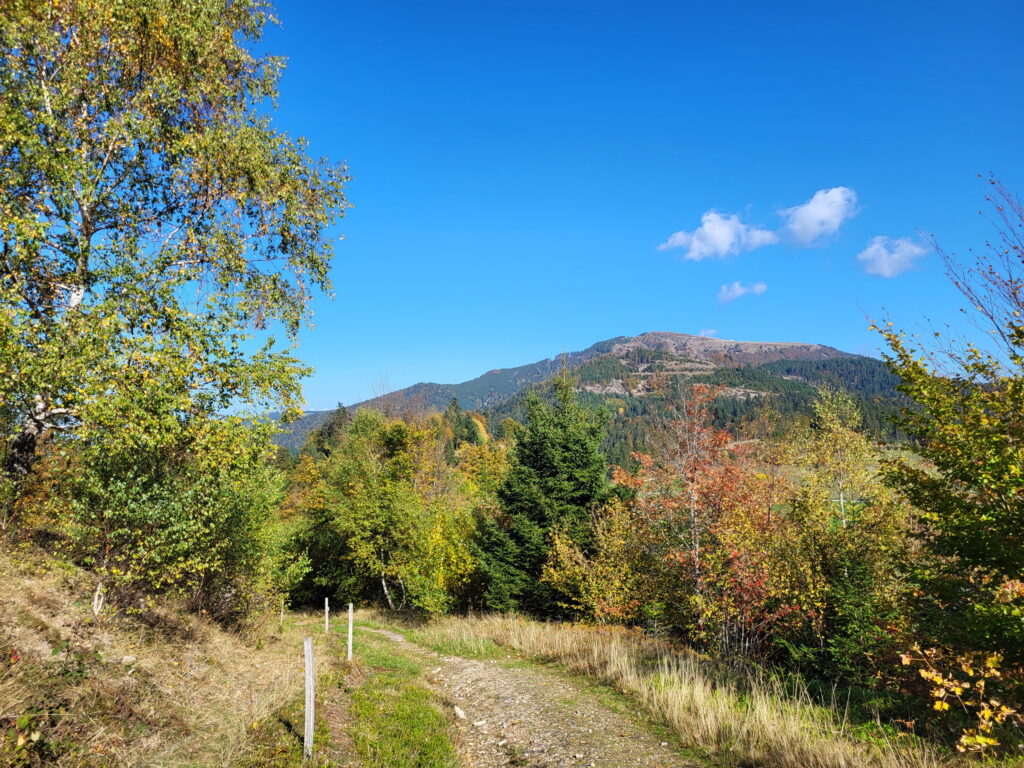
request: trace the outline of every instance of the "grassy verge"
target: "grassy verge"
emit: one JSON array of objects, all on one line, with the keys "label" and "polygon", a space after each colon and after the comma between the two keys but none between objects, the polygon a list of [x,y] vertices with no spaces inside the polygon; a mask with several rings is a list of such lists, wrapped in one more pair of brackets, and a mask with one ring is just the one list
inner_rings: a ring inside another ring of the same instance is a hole
[{"label": "grassy verge", "polygon": [[96,617],[90,606],[96,578],[31,546],[0,544],[0,688],[0,766],[40,765],[173,768],[237,764],[252,746],[253,724],[267,720],[302,690],[302,635],[308,631],[305,617],[291,616],[279,630],[276,614],[266,627],[252,627],[244,634],[226,630],[165,600],[141,613],[127,613],[108,606]]},{"label": "grassy verge", "polygon": [[[344,662],[345,642],[340,626],[319,651],[324,665],[318,669],[317,698],[313,762],[302,762],[303,698],[299,693],[272,715],[254,726],[251,746],[234,765],[238,768],[298,768],[305,765],[326,768],[357,766],[361,768],[458,768],[460,764],[454,744],[454,731],[439,701],[427,684],[421,659],[412,646],[404,646],[364,628],[379,628],[384,625],[372,621],[360,622],[353,665]],[[345,720],[327,720],[328,702],[338,705],[340,698]]]},{"label": "grassy verge", "polygon": [[450,722],[442,712],[439,701],[429,689],[424,678],[422,663],[413,652],[392,641],[373,633],[364,631],[359,634],[359,661],[369,675],[352,694],[350,711],[353,721],[350,733],[365,768],[456,768],[459,764]]},{"label": "grassy verge", "polygon": [[[334,690],[345,685],[347,670],[342,661],[342,645],[336,634],[326,637],[311,630],[309,617],[289,615],[288,623],[302,629],[300,635],[313,636],[317,641],[314,651],[316,667],[316,699],[314,729],[314,760],[304,762],[303,749],[305,714],[304,689],[300,686],[291,698],[273,712],[268,713],[260,720],[252,723],[245,748],[237,756],[232,764],[233,768],[329,768],[337,764],[324,755],[331,742],[332,735],[324,716],[324,702],[326,697],[334,694]],[[296,650],[297,665],[302,663]],[[301,647],[297,636],[295,646]]]},{"label": "grassy verge", "polygon": [[320,754],[330,735],[320,714],[315,720],[314,742],[314,762],[306,764],[303,759],[304,699],[300,696],[290,701],[271,717],[256,725],[251,736],[251,746],[240,759],[233,764],[237,768],[294,768],[305,765],[316,766],[320,768],[330,765]]},{"label": "grassy verge", "polygon": [[515,617],[497,616],[469,619],[450,618],[407,630],[411,638],[442,652],[480,658],[500,658],[504,649],[513,649],[532,659],[557,663],[567,671],[612,686],[642,706],[657,721],[672,729],[681,741],[713,756],[723,764],[771,768],[941,768],[957,764],[960,759],[911,737],[889,737],[881,727],[870,733],[850,724],[841,709],[818,706],[806,690],[793,681],[765,676],[739,681],[700,656],[667,643],[627,633],[557,624],[544,624]]},{"label": "grassy verge", "polygon": [[438,653],[476,659],[506,661],[512,659],[508,648],[499,645],[491,638],[485,635],[450,631],[439,632],[435,627],[408,630],[407,635],[410,640],[430,648]]}]

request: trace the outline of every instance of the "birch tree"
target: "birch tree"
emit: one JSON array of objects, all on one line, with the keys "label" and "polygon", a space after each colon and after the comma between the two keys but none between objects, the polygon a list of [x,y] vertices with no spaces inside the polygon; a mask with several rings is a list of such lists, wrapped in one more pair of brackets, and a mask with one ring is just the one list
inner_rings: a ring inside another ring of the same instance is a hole
[{"label": "birch tree", "polygon": [[294,409],[299,401],[298,377],[304,370],[288,349],[267,338],[261,346],[248,339],[261,328],[293,337],[302,322],[312,290],[329,291],[328,266],[334,249],[325,232],[344,210],[345,168],[309,158],[302,143],[273,128],[267,114],[275,96],[282,59],[253,53],[271,13],[264,0],[10,0],[0,20],[0,397],[11,412],[3,470],[9,487],[29,476],[45,439],[54,435],[109,436],[113,430],[128,444],[151,448],[177,442],[182,424],[215,416],[229,406]]}]

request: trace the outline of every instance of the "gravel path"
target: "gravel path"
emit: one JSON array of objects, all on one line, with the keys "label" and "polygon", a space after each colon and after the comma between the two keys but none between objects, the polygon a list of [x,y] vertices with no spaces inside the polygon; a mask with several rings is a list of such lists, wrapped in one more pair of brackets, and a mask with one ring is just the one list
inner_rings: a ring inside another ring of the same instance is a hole
[{"label": "gravel path", "polygon": [[421,655],[431,668],[430,680],[455,712],[457,725],[462,737],[461,751],[466,765],[475,768],[697,768],[700,764],[676,751],[632,718],[606,705],[594,691],[553,671],[531,666],[510,666],[495,662],[440,655],[408,642],[399,634],[381,630],[377,631]]}]

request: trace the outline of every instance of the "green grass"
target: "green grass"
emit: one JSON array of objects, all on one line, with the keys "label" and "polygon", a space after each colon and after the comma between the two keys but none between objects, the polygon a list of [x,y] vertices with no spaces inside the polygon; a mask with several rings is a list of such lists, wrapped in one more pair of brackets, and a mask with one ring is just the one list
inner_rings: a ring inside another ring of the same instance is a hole
[{"label": "green grass", "polygon": [[451,737],[450,723],[441,710],[439,701],[425,683],[422,664],[412,651],[404,650],[399,644],[372,633],[360,632],[358,660],[369,671],[369,677],[352,692],[350,713],[353,718],[350,734],[365,768],[457,768],[459,762]]},{"label": "green grass", "polygon": [[[344,650],[340,634],[329,643],[333,661],[327,674],[317,681],[318,700],[330,690],[341,690],[349,697],[347,733],[354,745],[360,768],[456,768],[460,765],[451,736],[453,731],[437,697],[429,688],[424,677],[424,666],[414,649],[363,629],[382,627],[373,621],[360,621],[357,627],[355,669],[343,664]],[[322,706],[317,708],[313,763],[302,763],[303,701],[298,696],[273,716],[257,724],[252,735],[255,745],[236,766],[262,768],[298,768],[304,766],[327,768],[334,765],[325,755],[331,735],[322,717]]]},{"label": "green grass", "polygon": [[428,628],[421,630],[413,630],[405,633],[408,639],[442,654],[482,660],[506,660],[510,658],[510,650],[501,646],[489,638],[466,634],[459,636],[437,635]]}]

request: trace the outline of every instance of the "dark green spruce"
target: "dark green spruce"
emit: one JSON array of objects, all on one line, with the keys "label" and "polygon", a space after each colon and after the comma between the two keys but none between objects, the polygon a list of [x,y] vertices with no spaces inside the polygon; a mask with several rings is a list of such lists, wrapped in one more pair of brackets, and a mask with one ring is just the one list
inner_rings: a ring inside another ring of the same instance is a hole
[{"label": "dark green spruce", "polygon": [[576,396],[571,379],[559,378],[554,381],[554,403],[546,404],[534,394],[528,395],[526,425],[518,435],[512,451],[510,473],[499,491],[504,517],[481,530],[482,570],[488,580],[483,597],[488,608],[522,610],[538,615],[548,615],[554,603],[546,586],[540,582],[550,533],[556,528],[563,529],[585,552],[591,549],[593,536],[590,512],[608,498],[607,460],[600,449],[606,419],[603,415],[582,406]]}]

